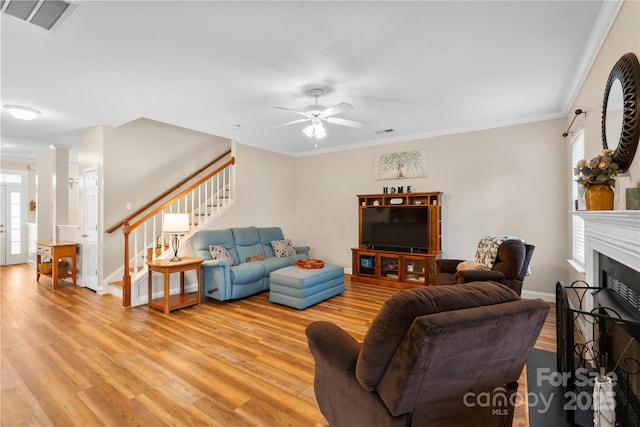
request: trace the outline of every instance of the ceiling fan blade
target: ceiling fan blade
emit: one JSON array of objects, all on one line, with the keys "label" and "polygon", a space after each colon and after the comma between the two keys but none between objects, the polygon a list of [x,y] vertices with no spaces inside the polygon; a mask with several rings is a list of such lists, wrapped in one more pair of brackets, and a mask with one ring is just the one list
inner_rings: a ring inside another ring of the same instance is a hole
[{"label": "ceiling fan blade", "polygon": [[323,117],[330,117],[337,114],[351,110],[355,107],[347,103],[340,103],[340,104],[327,108],[324,110],[322,112]]},{"label": "ceiling fan blade", "polygon": [[275,126],[273,127],[276,128],[282,127],[286,126],[299,123],[310,121],[312,119],[306,118],[302,119],[300,119],[292,121]]},{"label": "ceiling fan blade", "polygon": [[329,123],[350,127],[355,128],[361,128],[365,127],[367,123],[358,121],[332,117],[331,117],[324,119]]},{"label": "ceiling fan blade", "polygon": [[306,112],[292,109],[291,108],[275,106],[274,108],[286,111],[292,112],[297,114],[302,115],[306,117],[308,116]]}]

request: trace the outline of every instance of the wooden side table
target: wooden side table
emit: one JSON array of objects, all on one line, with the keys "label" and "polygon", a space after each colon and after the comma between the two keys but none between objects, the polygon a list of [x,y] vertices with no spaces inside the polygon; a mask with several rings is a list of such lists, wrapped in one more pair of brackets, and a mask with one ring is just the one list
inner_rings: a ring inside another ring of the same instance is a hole
[{"label": "wooden side table", "polygon": [[[76,243],[60,241],[37,241],[37,251],[36,266],[37,276],[36,280],[39,281],[40,276],[43,275],[52,278],[52,286],[54,290],[58,285],[58,280],[67,277],[71,277],[74,286],[77,286],[76,277]],[[71,269],[65,274],[61,276],[59,273],[58,262],[59,258],[71,258]],[[51,273],[45,273],[41,271],[41,267],[42,257],[50,257],[52,264],[51,269]]]},{"label": "wooden side table", "polygon": [[[161,310],[167,315],[173,310],[200,304],[201,300],[201,292],[202,272],[201,265],[204,259],[185,257],[180,261],[172,262],[168,260],[159,260],[147,262],[149,270],[148,277],[148,290],[149,306]],[[152,272],[158,272],[164,274],[164,290],[163,297],[152,300]],[[198,284],[197,292],[185,293],[184,271],[197,270]],[[170,273],[180,273],[180,294],[170,295]]]}]

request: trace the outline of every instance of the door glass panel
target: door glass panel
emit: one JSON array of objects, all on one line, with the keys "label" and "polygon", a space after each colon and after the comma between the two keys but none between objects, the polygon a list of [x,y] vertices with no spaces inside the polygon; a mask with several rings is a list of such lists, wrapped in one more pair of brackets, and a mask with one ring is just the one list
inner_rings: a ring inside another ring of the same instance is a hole
[{"label": "door glass panel", "polygon": [[8,228],[10,231],[9,235],[11,236],[10,249],[10,253],[13,255],[20,254],[22,245],[21,236],[21,192],[10,192],[10,214]]},{"label": "door glass panel", "polygon": [[4,174],[0,174],[0,183],[9,184],[20,184],[22,181],[22,177],[20,174],[16,174],[2,173]]},{"label": "door glass panel", "polygon": [[398,279],[398,264],[399,258],[395,257],[381,256],[381,276],[391,279]]},{"label": "door glass panel", "polygon": [[406,262],[405,273],[405,277],[407,281],[414,281],[422,283],[425,283],[425,261],[416,259],[407,259]]},{"label": "door glass panel", "polygon": [[362,255],[361,253],[359,263],[360,270],[360,274],[371,275],[375,275],[376,263],[375,264],[376,259],[376,255]]}]

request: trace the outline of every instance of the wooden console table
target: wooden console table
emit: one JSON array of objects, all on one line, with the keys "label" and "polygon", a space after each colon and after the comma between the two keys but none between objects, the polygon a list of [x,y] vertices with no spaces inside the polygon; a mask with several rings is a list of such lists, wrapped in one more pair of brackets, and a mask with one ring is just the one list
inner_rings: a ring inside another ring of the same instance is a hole
[{"label": "wooden console table", "polygon": [[[52,278],[52,289],[57,288],[59,279],[71,277],[74,286],[77,286],[76,277],[76,243],[60,241],[37,241],[37,256],[36,260],[37,282],[42,275]],[[61,258],[71,258],[71,268],[64,274],[60,276],[58,261]],[[52,265],[50,273],[45,273],[41,271],[42,257],[50,257]]]},{"label": "wooden console table", "polygon": [[[201,300],[201,292],[202,272],[201,265],[204,259],[185,257],[180,261],[159,260],[147,262],[149,270],[148,275],[148,290],[149,306],[161,310],[167,315],[173,310],[200,304]],[[152,272],[158,272],[163,274],[164,278],[164,288],[163,297],[152,299]],[[197,270],[197,281],[198,283],[197,292],[185,293],[185,289],[184,272],[190,270]],[[180,294],[170,295],[170,273],[180,273]]]}]

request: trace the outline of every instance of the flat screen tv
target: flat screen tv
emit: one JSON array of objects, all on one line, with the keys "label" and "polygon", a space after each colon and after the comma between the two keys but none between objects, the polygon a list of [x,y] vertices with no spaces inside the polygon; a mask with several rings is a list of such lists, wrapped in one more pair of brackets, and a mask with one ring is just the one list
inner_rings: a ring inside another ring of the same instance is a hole
[{"label": "flat screen tv", "polygon": [[361,211],[361,244],[372,249],[406,252],[429,252],[429,234],[430,230],[429,221],[429,208],[425,206],[386,206],[382,207],[367,207]]}]

